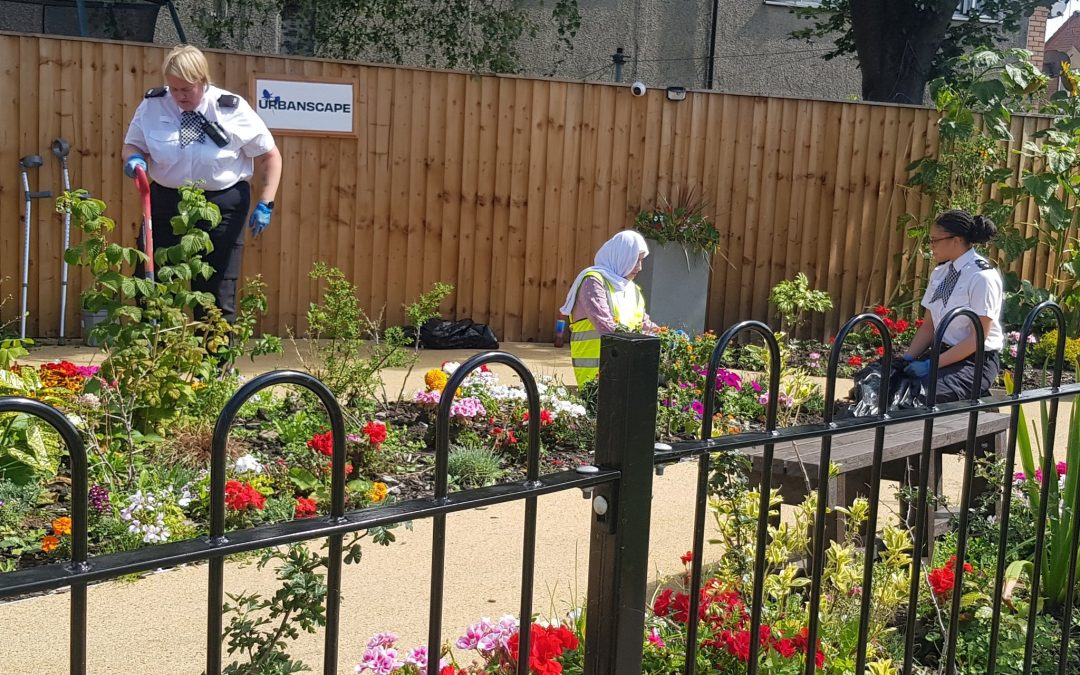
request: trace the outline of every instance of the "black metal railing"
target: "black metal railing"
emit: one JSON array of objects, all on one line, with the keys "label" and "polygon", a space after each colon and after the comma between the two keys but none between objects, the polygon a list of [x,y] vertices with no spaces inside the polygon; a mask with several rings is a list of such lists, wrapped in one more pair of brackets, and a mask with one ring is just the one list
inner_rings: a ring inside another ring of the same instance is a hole
[{"label": "black metal railing", "polygon": [[[87,557],[87,457],[80,435],[63,413],[39,401],[0,396],[0,413],[21,412],[40,417],[58,430],[71,458],[72,560],[68,563],[39,566],[0,575],[0,599],[66,587],[72,588],[70,632],[70,673],[82,675],[87,668],[86,584],[155,569],[208,560],[209,582],[207,609],[206,673],[222,672],[221,638],[225,556],[323,538],[329,539],[323,673],[337,673],[343,537],[347,534],[427,518],[434,520],[429,635],[433,663],[437,663],[440,650],[446,514],[520,500],[526,501],[521,598],[522,631],[519,640],[520,653],[529,653],[530,632],[527,628],[532,606],[537,497],[576,488],[587,489],[618,481],[618,470],[568,471],[539,476],[540,401],[536,383],[526,366],[511,354],[490,351],[467,360],[451,377],[439,404],[436,429],[437,471],[434,497],[345,512],[345,430],[343,413],[330,391],[316,378],[297,371],[274,371],[250,380],[228,401],[215,426],[212,444],[209,536],[91,558]],[[330,513],[326,516],[262,526],[230,532],[225,531],[226,444],[229,431],[241,406],[259,391],[279,385],[301,386],[316,395],[329,415],[333,439]],[[516,372],[524,383],[530,409],[526,481],[448,493],[449,411],[456,391],[469,373],[487,363],[504,364]],[[529,660],[524,658],[516,669],[520,675],[527,675]]]},{"label": "black metal railing", "polygon": [[[984,362],[982,321],[968,309],[950,310],[936,330],[930,354],[931,365],[926,408],[886,411],[884,403],[877,416],[834,421],[832,407],[842,346],[848,335],[862,323],[877,326],[884,346],[883,363],[892,363],[893,348],[887,328],[879,317],[869,313],[853,317],[839,332],[831,349],[826,378],[824,423],[776,430],[779,371],[772,368],[764,431],[716,438],[710,437],[717,369],[724,351],[738,334],[749,331],[760,334],[776,365],[779,346],[769,327],[757,322],[742,322],[721,335],[712,354],[705,384],[701,441],[680,444],[655,456],[658,465],[696,456],[699,466],[689,602],[685,673],[694,673],[697,653],[697,621],[701,583],[705,509],[708,502],[710,455],[722,451],[738,451],[763,446],[750,625],[748,674],[759,672],[762,591],[772,479],[773,449],[780,442],[820,439],[819,471],[810,570],[806,674],[816,673],[814,650],[818,639],[823,573],[828,532],[825,528],[832,443],[834,436],[860,430],[874,429],[867,532],[876,533],[886,430],[891,426],[923,420],[910,590],[904,641],[903,674],[909,674],[915,664],[914,642],[923,555],[933,520],[928,508],[929,476],[935,419],[966,414],[968,418],[957,532],[955,574],[942,668],[947,675],[954,673],[962,586],[972,500],[979,413],[1008,406],[1011,414],[1005,461],[1005,477],[1013,476],[1020,405],[1049,400],[1050,410],[1042,471],[1044,476],[1056,476],[1053,451],[1059,400],[1080,395],[1080,384],[1061,387],[1065,345],[1064,316],[1058,305],[1046,302],[1033,309],[1021,331],[1015,369],[1016,390],[1009,396],[981,398],[978,389]],[[968,401],[935,405],[938,362],[945,330],[955,320],[971,320],[977,341],[973,390]],[[1027,339],[1039,314],[1052,312],[1059,326],[1051,387],[1032,391],[1022,391]],[[999,506],[1002,519],[992,610],[994,614],[986,672],[995,673],[1006,553],[1011,484],[1006,478]],[[877,538],[866,536],[855,673],[865,672]],[[1073,529],[1070,545],[1065,624],[1060,644],[1060,674],[1067,672],[1068,629],[1075,586],[1078,528]],[[1031,593],[1037,599],[1041,557],[1044,553],[1049,480],[1043,481]],[[1039,602],[1031,601],[1023,672],[1031,672],[1036,614]],[[890,401],[888,372],[884,372],[878,393],[880,402]],[[1080,513],[1080,489],[1075,503],[1072,513]]]},{"label": "black metal railing", "polygon": [[[0,575],[0,598],[71,586],[71,673],[86,672],[86,584],[127,574],[198,561],[209,561],[206,672],[221,672],[223,562],[226,555],[322,538],[330,541],[323,672],[337,672],[342,539],[347,534],[423,518],[433,519],[428,645],[431,663],[437,663],[441,642],[447,513],[514,501],[525,501],[520,606],[520,654],[529,652],[536,539],[537,497],[574,488],[585,489],[592,509],[587,597],[586,674],[624,675],[641,671],[647,598],[651,496],[655,470],[686,458],[697,462],[685,672],[695,673],[710,475],[715,453],[762,448],[750,612],[748,674],[760,673],[760,642],[775,446],[788,442],[819,439],[817,499],[808,564],[808,631],[805,673],[813,675],[822,601],[830,472],[834,437],[873,429],[872,452],[855,673],[866,669],[881,484],[887,433],[899,425],[921,421],[908,610],[904,623],[904,673],[914,668],[915,619],[925,557],[933,540],[929,478],[936,421],[967,415],[952,605],[945,631],[942,671],[955,673],[959,608],[974,489],[975,453],[980,413],[1008,407],[1011,413],[1004,452],[1005,477],[1013,475],[1022,404],[1049,402],[1042,470],[1045,476],[1054,476],[1054,439],[1060,400],[1080,395],[1080,384],[1061,386],[1065,349],[1064,315],[1058,305],[1043,303],[1030,314],[1024,324],[1016,358],[1014,391],[1007,396],[985,397],[973,390],[967,400],[935,405],[937,365],[945,329],[953,320],[972,321],[978,344],[983,345],[982,323],[970,310],[951,311],[937,328],[932,347],[928,407],[886,411],[891,392],[887,371],[878,390],[881,411],[876,416],[838,419],[827,404],[822,423],[777,429],[780,388],[780,348],[772,329],[760,322],[739,323],[720,335],[706,370],[701,438],[654,451],[660,342],[654,337],[616,333],[602,337],[595,468],[539,475],[540,402],[535,381],[520,359],[493,351],[469,359],[450,377],[439,405],[436,430],[436,471],[433,497],[350,512],[344,512],[344,425],[341,410],[326,386],[302,372],[272,372],[254,379],[238,391],[224,409],[214,430],[209,536],[116,554],[87,558],[87,471],[85,450],[78,434],[63,414],[44,404],[26,399],[0,398],[0,412],[24,412],[41,417],[58,430],[71,455],[73,536],[72,561]],[[296,385],[313,392],[329,413],[333,435],[331,503],[329,516],[226,532],[224,520],[225,448],[228,432],[241,405],[258,391],[277,385]],[[448,492],[450,403],[468,374],[486,362],[507,365],[522,379],[528,395],[529,433],[524,481],[452,493]],[[712,438],[717,375],[724,352],[746,332],[760,336],[771,357],[764,431]],[[1051,313],[1059,328],[1051,386],[1023,390],[1027,337],[1043,313]],[[998,506],[1001,523],[992,606],[994,615],[986,671],[996,671],[1012,485],[1005,479]],[[893,349],[887,327],[877,315],[861,313],[841,328],[829,355],[824,400],[834,401],[843,343],[854,330],[869,323],[882,335],[883,363],[892,363]],[[1066,673],[1078,546],[1078,527],[1069,534],[1068,577],[1059,673]],[[1043,480],[1031,584],[1032,598],[1038,598],[1042,558],[1045,554],[1049,480]],[[1030,602],[1024,672],[1031,672],[1038,601]],[[976,384],[985,361],[981,346],[975,356]],[[1072,514],[1080,513],[1080,492],[1077,488]],[[528,673],[528,658],[517,664],[518,674]]]}]

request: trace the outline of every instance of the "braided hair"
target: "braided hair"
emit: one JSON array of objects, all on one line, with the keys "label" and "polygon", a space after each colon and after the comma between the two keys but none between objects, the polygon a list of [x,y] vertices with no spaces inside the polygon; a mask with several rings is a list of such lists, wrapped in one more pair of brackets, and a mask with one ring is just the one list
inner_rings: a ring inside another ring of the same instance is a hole
[{"label": "braided hair", "polygon": [[963,238],[968,245],[985,243],[992,240],[997,234],[997,227],[990,218],[980,215],[972,215],[965,210],[946,210],[937,217],[936,224],[950,234]]}]

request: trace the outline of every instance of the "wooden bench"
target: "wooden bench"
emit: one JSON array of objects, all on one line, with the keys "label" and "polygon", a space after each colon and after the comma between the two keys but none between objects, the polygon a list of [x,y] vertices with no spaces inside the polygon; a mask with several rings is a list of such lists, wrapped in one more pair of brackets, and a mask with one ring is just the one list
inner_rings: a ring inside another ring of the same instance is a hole
[{"label": "wooden bench", "polygon": [[[875,429],[868,429],[834,436],[831,460],[840,473],[829,481],[827,506],[850,506],[857,496],[870,496],[870,488]],[[812,491],[818,488],[821,438],[802,441],[775,444],[772,468],[772,487],[779,490],[785,504],[799,504],[806,498],[808,480]],[[898,481],[909,486],[918,486],[920,456],[922,452],[924,421],[886,426],[882,458],[882,479]],[[968,414],[935,419],[933,434],[929,485],[935,495],[941,495],[942,455],[946,453],[963,453],[967,438]],[[976,459],[982,456],[1003,455],[1009,423],[1009,414],[984,412],[978,417]],[[760,483],[764,446],[743,449],[752,459],[751,481],[753,486]],[[827,530],[832,538],[841,539],[844,531],[843,518],[834,512],[829,515]],[[977,478],[972,487],[975,496],[986,490],[985,481]],[[888,512],[879,510],[878,524],[887,522]],[[908,525],[914,523],[908,513]]]}]

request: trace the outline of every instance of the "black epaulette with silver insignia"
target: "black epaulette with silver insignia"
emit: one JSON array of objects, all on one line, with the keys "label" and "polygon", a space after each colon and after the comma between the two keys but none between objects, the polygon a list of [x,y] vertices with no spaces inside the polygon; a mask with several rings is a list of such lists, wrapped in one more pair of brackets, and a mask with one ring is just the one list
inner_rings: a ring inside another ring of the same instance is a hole
[{"label": "black epaulette with silver insignia", "polygon": [[223,108],[233,108],[238,107],[239,99],[236,95],[226,94],[219,97],[218,102],[219,106]]},{"label": "black epaulette with silver insignia", "polygon": [[161,97],[165,95],[167,91],[167,87],[159,87],[150,89],[144,94],[144,98],[154,98]]},{"label": "black epaulette with silver insignia", "polygon": [[981,270],[986,270],[993,269],[993,265],[989,261],[982,259],[976,259],[975,262],[976,266]]}]

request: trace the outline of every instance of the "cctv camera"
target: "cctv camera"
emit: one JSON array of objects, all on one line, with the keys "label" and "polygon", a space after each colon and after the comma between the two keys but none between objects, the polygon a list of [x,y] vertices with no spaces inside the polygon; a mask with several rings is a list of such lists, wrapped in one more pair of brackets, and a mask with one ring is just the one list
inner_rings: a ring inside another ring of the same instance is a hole
[{"label": "cctv camera", "polygon": [[647,90],[646,85],[640,81],[635,81],[631,86],[631,93],[635,96],[644,96]]}]

